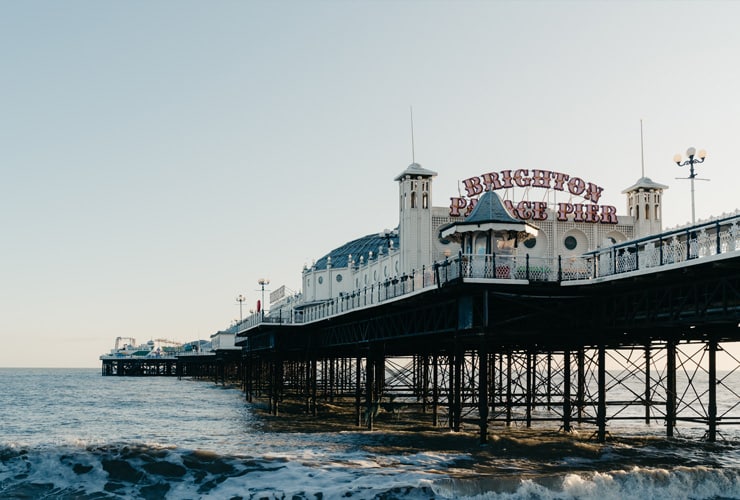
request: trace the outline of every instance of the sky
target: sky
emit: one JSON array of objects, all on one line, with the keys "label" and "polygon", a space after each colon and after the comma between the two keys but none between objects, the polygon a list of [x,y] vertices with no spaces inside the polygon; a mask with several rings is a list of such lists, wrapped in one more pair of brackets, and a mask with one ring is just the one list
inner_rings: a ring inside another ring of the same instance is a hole
[{"label": "sky", "polygon": [[[118,336],[188,341],[208,337],[240,317],[237,295],[245,294],[244,316],[260,297],[258,278],[299,291],[302,268],[344,242],[398,225],[396,176],[413,161],[436,172],[433,205],[447,207],[461,180],[487,172],[521,168],[565,172],[603,186],[602,201],[626,212],[622,191],[642,176],[640,120],[643,124],[645,176],[669,186],[664,196],[664,227],[670,228],[691,219],[690,184],[672,158],[692,145],[710,154],[696,171],[710,182],[696,182],[697,219],[737,210],[739,173],[731,166],[740,130],[740,29],[740,2],[434,1],[126,1],[0,1],[0,59],[3,67],[0,91],[0,338],[0,367],[98,367]],[[409,108],[413,107],[413,157]]]}]

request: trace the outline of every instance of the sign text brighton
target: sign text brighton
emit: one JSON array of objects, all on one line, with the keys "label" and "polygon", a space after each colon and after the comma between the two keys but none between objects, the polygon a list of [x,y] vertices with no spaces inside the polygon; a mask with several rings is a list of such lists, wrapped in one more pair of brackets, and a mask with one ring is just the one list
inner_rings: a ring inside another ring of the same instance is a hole
[{"label": "sign text brighton", "polygon": [[[572,195],[582,197],[587,203],[557,203],[556,216],[558,221],[565,221],[571,219],[575,222],[618,224],[616,208],[608,205],[597,205],[604,188],[592,183],[563,173],[537,169],[518,169],[487,173],[461,181],[468,197],[451,197],[450,216],[469,215],[477,202],[477,196],[486,191],[513,188],[541,188],[567,192]],[[512,215],[523,220],[547,220],[547,202],[535,201],[519,201],[516,205],[507,199],[504,203]]]}]

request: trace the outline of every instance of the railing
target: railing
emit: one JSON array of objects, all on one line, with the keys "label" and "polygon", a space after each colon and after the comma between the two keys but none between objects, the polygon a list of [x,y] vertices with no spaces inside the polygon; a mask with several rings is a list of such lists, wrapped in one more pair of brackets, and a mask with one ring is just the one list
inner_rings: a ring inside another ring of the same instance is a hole
[{"label": "railing", "polygon": [[290,315],[255,313],[230,329],[237,333],[246,331],[261,323],[276,324],[298,324],[312,322],[350,311],[374,305],[430,287],[439,287],[459,279],[504,280],[518,280],[523,284],[534,282],[565,282],[577,280],[587,280],[635,271],[644,271],[740,250],[740,216],[735,216],[616,245],[579,256],[559,256],[555,258],[533,257],[529,255],[477,254],[462,254],[434,263],[432,267],[407,275],[392,278],[319,303],[293,309]]},{"label": "railing", "polygon": [[594,277],[601,277],[683,263],[695,260],[733,252],[740,250],[740,216],[734,216],[697,225],[687,228],[663,233],[657,236],[618,244],[608,248],[592,252],[590,256],[594,263],[595,270]]}]

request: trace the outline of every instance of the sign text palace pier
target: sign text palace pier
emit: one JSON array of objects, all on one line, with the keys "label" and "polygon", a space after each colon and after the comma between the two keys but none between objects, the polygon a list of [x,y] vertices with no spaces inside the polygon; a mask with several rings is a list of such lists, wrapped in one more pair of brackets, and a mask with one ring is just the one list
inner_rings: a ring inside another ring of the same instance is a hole
[{"label": "sign text palace pier", "polygon": [[[433,173],[414,163],[398,176],[400,224],[396,230],[365,236],[340,247],[303,269],[303,291],[284,295],[282,286],[272,294],[269,314],[263,309],[211,338],[227,348],[215,349],[213,356],[179,356],[177,374],[192,377],[204,373],[238,379],[249,401],[261,400],[277,415],[285,401],[299,402],[304,411],[317,417],[343,404],[353,409],[352,423],[371,429],[381,424],[386,413],[402,419],[404,411],[428,417],[430,424],[455,430],[476,426],[483,442],[495,426],[552,426],[563,430],[590,429],[600,442],[623,423],[658,427],[661,433],[721,439],[723,425],[740,425],[740,386],[731,383],[739,376],[740,316],[740,215],[734,214],[667,231],[662,230],[661,208],[664,186],[644,177],[626,190],[628,215],[617,215],[614,207],[597,205],[603,189],[582,179],[557,172],[520,170],[491,173],[462,181],[469,198],[452,198],[448,207],[432,207]],[[539,187],[569,200],[552,204],[522,199],[509,201],[516,188],[527,194]]]}]

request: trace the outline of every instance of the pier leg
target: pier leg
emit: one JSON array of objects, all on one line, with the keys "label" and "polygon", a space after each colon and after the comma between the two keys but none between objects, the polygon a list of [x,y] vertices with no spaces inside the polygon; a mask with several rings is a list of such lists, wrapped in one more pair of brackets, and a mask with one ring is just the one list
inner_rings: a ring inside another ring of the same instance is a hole
[{"label": "pier leg", "polygon": [[572,411],[571,404],[571,357],[570,350],[565,349],[564,353],[563,366],[564,371],[563,378],[563,428],[565,432],[571,432],[571,415]]},{"label": "pier leg", "polygon": [[651,417],[651,347],[649,342],[645,347],[645,392],[644,396],[645,408],[645,423],[650,425]]},{"label": "pier leg", "polygon": [[462,369],[464,361],[464,352],[461,348],[456,348],[454,368],[455,369],[454,386],[454,423],[453,430],[458,433],[461,429],[462,401]]},{"label": "pier leg", "polygon": [[525,403],[526,427],[530,429],[532,419],[533,397],[533,371],[535,368],[532,362],[534,354],[528,351],[525,353],[526,359],[526,380]]},{"label": "pier leg", "polygon": [[433,426],[436,427],[439,425],[439,417],[438,413],[439,399],[439,391],[438,368],[438,354],[434,353],[432,361],[432,379],[432,416]]},{"label": "pier leg", "polygon": [[577,354],[577,398],[576,402],[577,406],[577,420],[580,425],[582,422],[583,418],[585,391],[585,352],[584,348],[579,348]]},{"label": "pier leg", "polygon": [[479,376],[478,391],[479,403],[480,425],[480,443],[483,444],[487,442],[488,403],[488,355],[484,338],[479,351]]},{"label": "pier leg", "polygon": [[368,353],[366,360],[366,408],[365,413],[367,429],[372,431],[373,427],[374,413],[375,409],[374,392],[375,385],[374,378],[375,370],[374,361],[372,353]]},{"label": "pier leg", "polygon": [[605,357],[605,346],[601,344],[598,348],[598,397],[597,420],[598,431],[597,432],[597,438],[598,442],[605,442],[606,438],[606,380]]},{"label": "pier leg", "polygon": [[512,351],[507,352],[507,381],[506,404],[506,425],[508,428],[511,424],[512,418],[512,407],[513,403],[512,398]]},{"label": "pier leg", "polygon": [[318,386],[318,362],[314,357],[311,361],[311,408],[313,416],[317,416],[318,414],[317,402]]},{"label": "pier leg", "polygon": [[547,358],[547,378],[546,382],[547,390],[547,394],[546,398],[547,404],[547,408],[548,412],[551,411],[552,385],[552,353],[548,351]]},{"label": "pier leg", "polygon": [[667,357],[666,361],[667,365],[666,418],[666,433],[667,437],[673,437],[676,420],[676,344],[675,340],[669,340],[667,344]]},{"label": "pier leg", "polygon": [[709,426],[707,436],[707,440],[710,442],[715,442],[717,433],[717,400],[716,388],[717,384],[716,369],[716,364],[717,342],[713,337],[708,343],[709,357],[708,362],[709,366],[708,395],[709,399],[708,404],[708,421]]},{"label": "pier leg", "polygon": [[357,427],[361,427],[362,425],[361,398],[362,399],[361,371],[361,357],[357,356],[356,360],[355,375],[355,395],[356,417],[356,423]]},{"label": "pier leg", "polygon": [[430,366],[429,361],[429,357],[426,353],[423,357],[422,390],[422,412],[426,414],[428,410],[429,398],[429,374]]}]

